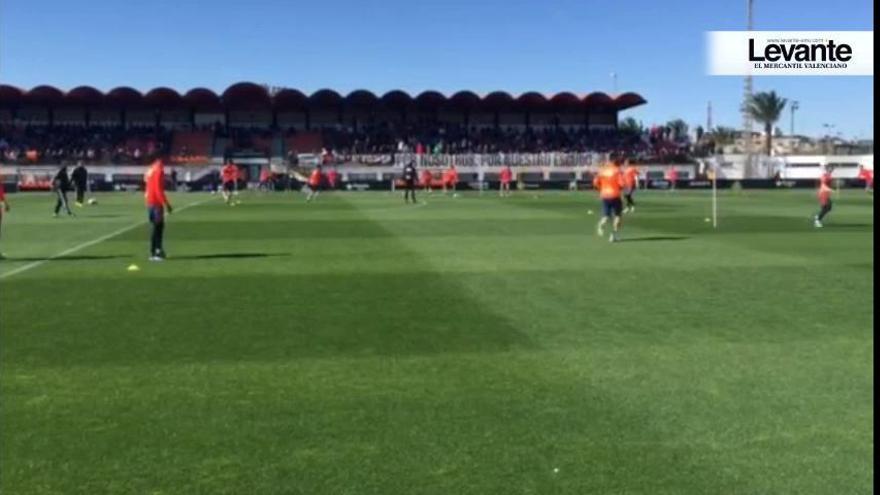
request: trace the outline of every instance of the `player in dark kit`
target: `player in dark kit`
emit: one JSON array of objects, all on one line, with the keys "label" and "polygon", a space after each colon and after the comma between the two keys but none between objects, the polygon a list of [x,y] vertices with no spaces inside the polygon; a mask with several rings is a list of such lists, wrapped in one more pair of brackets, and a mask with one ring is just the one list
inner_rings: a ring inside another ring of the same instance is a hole
[{"label": "player in dark kit", "polygon": [[70,189],[71,184],[68,175],[66,166],[62,166],[58,171],[53,179],[53,188],[57,196],[56,204],[54,210],[54,216],[57,217],[62,208],[65,210],[68,215],[72,216],[73,212],[70,210],[67,198],[67,193]]},{"label": "player in dark kit", "polygon": [[76,192],[76,199],[75,204],[79,207],[83,206],[85,194],[87,189],[88,173],[82,162],[78,162],[77,166],[74,169],[70,177]]},{"label": "player in dark kit", "polygon": [[417,204],[416,195],[416,189],[418,182],[418,175],[414,164],[411,160],[404,168],[403,173],[403,178],[405,186],[405,195],[404,193],[405,203],[408,203],[411,197],[413,204]]}]

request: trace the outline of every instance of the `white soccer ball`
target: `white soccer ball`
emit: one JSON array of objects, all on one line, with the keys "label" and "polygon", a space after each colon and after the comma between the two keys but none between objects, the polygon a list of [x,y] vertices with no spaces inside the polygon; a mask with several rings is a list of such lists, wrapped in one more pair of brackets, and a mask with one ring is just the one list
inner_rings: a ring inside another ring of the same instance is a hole
[{"label": "white soccer ball", "polygon": [[87,202],[88,205],[97,205],[97,203],[98,203],[96,198],[89,198]]}]

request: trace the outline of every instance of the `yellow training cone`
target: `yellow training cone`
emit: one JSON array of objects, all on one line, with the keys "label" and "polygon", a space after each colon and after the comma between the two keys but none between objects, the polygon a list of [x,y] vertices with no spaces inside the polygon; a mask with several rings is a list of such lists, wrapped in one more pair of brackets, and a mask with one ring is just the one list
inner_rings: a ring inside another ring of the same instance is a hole
[{"label": "yellow training cone", "polygon": [[138,271],[141,269],[135,264],[133,264],[128,266],[128,271],[133,272]]}]

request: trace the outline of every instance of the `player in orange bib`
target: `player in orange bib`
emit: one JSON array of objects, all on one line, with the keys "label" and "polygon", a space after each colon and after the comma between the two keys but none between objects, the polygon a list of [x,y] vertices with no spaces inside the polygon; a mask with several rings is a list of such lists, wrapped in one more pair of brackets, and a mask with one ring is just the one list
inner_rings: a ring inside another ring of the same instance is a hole
[{"label": "player in orange bib", "polygon": [[[2,221],[4,214],[10,210],[10,205],[6,196],[5,191],[2,180],[2,177],[0,177],[0,228],[2,228]],[[6,257],[0,251],[0,259],[4,259]]]},{"label": "player in orange bib", "polygon": [[513,178],[513,173],[511,169],[507,164],[501,171],[499,175],[500,181],[499,190],[499,194],[501,197],[510,196],[510,184]]},{"label": "player in orange bib", "polygon": [[820,210],[814,217],[814,226],[817,228],[822,228],[823,224],[822,222],[824,218],[832,209],[831,195],[833,191],[830,186],[822,180],[817,191],[817,198],[820,205]]},{"label": "player in orange bib", "polygon": [[164,167],[161,160],[155,160],[144,175],[145,187],[145,202],[148,212],[148,218],[152,226],[149,261],[163,261],[166,256],[163,245],[164,225],[165,212],[171,214],[173,209],[165,193],[165,186]]},{"label": "player in orange bib", "polygon": [[666,192],[673,192],[676,190],[676,186],[678,179],[678,173],[677,169],[673,166],[667,171],[666,178],[667,182],[668,180],[669,186]]},{"label": "player in orange bib", "polygon": [[443,177],[443,187],[444,195],[447,191],[447,187],[451,189],[453,193],[453,197],[457,197],[456,188],[458,180],[458,174],[456,169],[454,165],[450,165],[448,169],[444,172]]},{"label": "player in orange bib", "polygon": [[323,181],[323,176],[322,169],[321,165],[317,165],[315,169],[313,169],[308,179],[308,188],[307,203],[317,198],[321,188]]},{"label": "player in orange bib", "polygon": [[870,194],[873,192],[873,170],[865,168],[864,165],[859,165],[859,169],[858,176],[859,180],[863,181],[865,186],[865,191]]},{"label": "player in orange bib", "polygon": [[230,160],[221,168],[222,193],[224,200],[228,205],[233,206],[235,205],[233,195],[237,192],[238,170],[237,166]]},{"label": "player in orange bib", "polygon": [[604,235],[604,228],[610,217],[613,221],[613,229],[609,239],[610,243],[619,241],[619,234],[622,222],[622,205],[621,194],[624,187],[624,179],[619,166],[619,161],[614,161],[602,167],[594,178],[593,183],[594,188],[598,190],[602,205],[602,216],[597,226],[597,233],[600,237]]},{"label": "player in orange bib", "polygon": [[639,178],[639,169],[627,159],[624,162],[623,174],[624,186],[624,196],[626,203],[623,213],[635,212],[635,203],[633,199],[633,195],[638,188]]},{"label": "player in orange bib", "polygon": [[273,175],[269,167],[261,167],[259,179],[259,186],[260,190],[271,191],[273,187],[272,183]]},{"label": "player in orange bib", "polygon": [[433,181],[433,176],[432,172],[428,169],[424,169],[421,173],[420,181],[425,193],[433,193],[432,185]]}]

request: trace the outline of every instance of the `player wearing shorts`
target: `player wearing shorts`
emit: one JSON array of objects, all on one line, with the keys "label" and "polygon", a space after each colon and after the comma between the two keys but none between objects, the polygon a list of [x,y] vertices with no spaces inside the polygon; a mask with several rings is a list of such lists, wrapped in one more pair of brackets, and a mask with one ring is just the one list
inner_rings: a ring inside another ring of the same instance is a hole
[{"label": "player wearing shorts", "polygon": [[513,174],[511,168],[506,164],[499,174],[500,181],[499,190],[499,194],[501,197],[510,196],[510,184],[513,178]]},{"label": "player wearing shorts", "polygon": [[624,161],[623,175],[624,183],[624,196],[626,203],[623,213],[635,212],[635,203],[633,199],[633,195],[638,188],[639,178],[639,172],[637,167],[634,166],[628,159]]},{"label": "player wearing shorts", "polygon": [[[5,193],[5,189],[3,185],[2,178],[0,178],[0,234],[2,234],[2,222],[4,214],[10,211],[10,205],[7,198]],[[4,259],[5,257],[1,251],[0,254],[0,259]]]},{"label": "player wearing shorts", "polygon": [[609,238],[610,243],[619,241],[619,234],[622,222],[622,208],[621,192],[624,186],[623,176],[617,163],[611,162],[600,169],[593,181],[593,186],[599,191],[602,207],[602,216],[597,225],[597,233],[600,237],[604,236],[604,228],[609,219],[612,219],[612,232]]},{"label": "player wearing shorts", "polygon": [[832,206],[831,195],[833,191],[829,185],[824,182],[821,182],[817,191],[817,198],[820,206],[820,210],[814,217],[814,227],[819,228],[823,228],[823,220],[828,213],[832,210]]},{"label": "player wearing shorts", "polygon": [[871,194],[873,191],[873,170],[865,168],[862,164],[859,167],[858,178],[864,183],[865,187],[865,192]]},{"label": "player wearing shorts", "polygon": [[338,172],[335,168],[331,168],[326,175],[328,186],[330,190],[335,190],[337,187],[339,176]]},{"label": "player wearing shorts", "polygon": [[676,184],[678,180],[678,174],[677,169],[673,166],[667,171],[666,178],[669,183],[669,188],[666,190],[669,192],[674,192],[676,189]]},{"label": "player wearing shorts", "polygon": [[268,167],[262,167],[260,172],[259,183],[260,189],[268,192],[272,190],[272,173]]},{"label": "player wearing shorts", "polygon": [[425,193],[432,193],[433,191],[432,187],[433,179],[433,175],[431,171],[427,169],[424,169],[421,174],[421,179],[420,177],[421,184]]},{"label": "player wearing shorts", "polygon": [[451,189],[454,197],[457,197],[456,189],[458,180],[458,174],[456,169],[454,165],[450,165],[448,169],[444,172],[443,177],[443,190],[446,195],[447,190]]},{"label": "player wearing shorts", "polygon": [[161,261],[165,259],[166,255],[164,250],[163,241],[165,221],[165,213],[171,214],[173,209],[165,193],[165,187],[164,166],[161,160],[155,160],[144,176],[145,186],[145,203],[147,208],[149,221],[151,225],[150,254],[149,261]]},{"label": "player wearing shorts", "polygon": [[317,198],[320,191],[322,185],[323,177],[321,165],[317,165],[315,169],[311,173],[309,177],[307,182],[308,186],[307,199],[307,203]]},{"label": "player wearing shorts", "polygon": [[223,166],[221,170],[222,193],[225,203],[233,207],[235,204],[234,199],[234,195],[237,189],[238,169],[234,162],[228,161],[226,165]]}]

